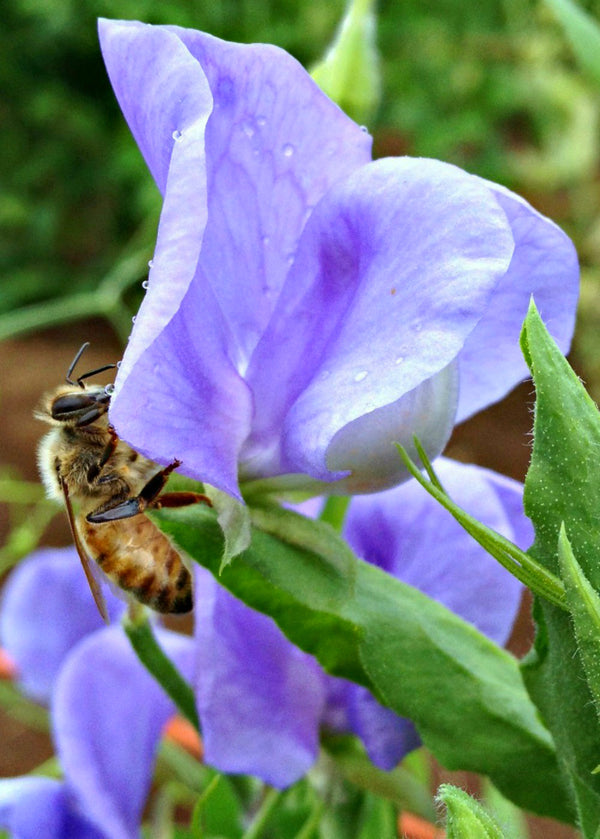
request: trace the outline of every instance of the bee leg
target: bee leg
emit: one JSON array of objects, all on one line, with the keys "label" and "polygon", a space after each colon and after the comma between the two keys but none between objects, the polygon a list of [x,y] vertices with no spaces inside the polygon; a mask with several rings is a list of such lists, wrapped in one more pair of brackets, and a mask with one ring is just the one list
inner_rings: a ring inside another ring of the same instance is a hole
[{"label": "bee leg", "polygon": [[203,503],[210,507],[213,506],[209,497],[199,493],[188,491],[179,491],[175,492],[164,493],[157,498],[149,506],[154,509],[167,508],[177,508],[187,506],[198,503]]},{"label": "bee leg", "polygon": [[[88,470],[87,477],[89,482],[92,483],[97,479],[101,471],[113,454],[117,446],[118,438],[113,426],[109,425],[108,430],[110,436],[107,444],[98,462],[93,464]],[[99,483],[105,482],[104,479],[100,478]]]},{"label": "bee leg", "polygon": [[166,483],[171,472],[179,466],[182,461],[176,460],[155,474],[142,489],[138,496],[124,500],[109,508],[101,508],[87,515],[87,520],[91,523],[102,523],[131,517],[143,512],[149,507],[155,508],[161,506],[156,501]]}]

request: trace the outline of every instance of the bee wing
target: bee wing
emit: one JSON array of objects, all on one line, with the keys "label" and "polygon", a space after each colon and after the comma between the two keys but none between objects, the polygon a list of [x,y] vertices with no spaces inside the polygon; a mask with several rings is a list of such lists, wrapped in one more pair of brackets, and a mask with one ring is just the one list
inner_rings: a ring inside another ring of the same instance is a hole
[{"label": "bee wing", "polygon": [[89,556],[83,543],[79,535],[67,485],[61,476],[60,482],[64,498],[69,523],[77,552],[79,556],[96,605],[104,621],[108,624],[109,620],[108,614],[104,597],[99,584],[92,572],[91,567],[92,560]]}]

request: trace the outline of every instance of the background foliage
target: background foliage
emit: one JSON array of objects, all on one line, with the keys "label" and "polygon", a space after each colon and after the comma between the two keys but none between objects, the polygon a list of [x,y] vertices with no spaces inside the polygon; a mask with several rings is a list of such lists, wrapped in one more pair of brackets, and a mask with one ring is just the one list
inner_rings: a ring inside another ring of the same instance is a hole
[{"label": "background foliage", "polygon": [[[309,67],[322,57],[344,9],[343,0],[224,0],[212,4],[181,0],[158,3],[148,0],[86,0],[82,2],[6,0],[0,36],[0,116],[3,128],[0,138],[0,314],[0,335],[14,334],[39,325],[39,319],[14,318],[14,309],[91,290],[128,254],[142,252],[146,258],[128,266],[122,284],[128,287],[143,278],[158,214],[158,197],[114,101],[97,46],[96,17],[121,17],[200,28],[230,40],[276,42]],[[375,135],[375,155],[406,153],[439,157],[517,189],[571,233],[585,265],[599,262],[600,244],[597,179],[599,102],[597,92],[576,67],[563,34],[548,6],[526,0],[483,0],[475,6],[466,0],[434,2],[382,0],[379,5],[378,44],[382,55],[383,95],[379,110],[368,127]],[[600,306],[594,284],[585,288],[586,320],[595,322]],[[126,295],[132,314],[138,305],[138,286]],[[582,335],[581,351],[591,355],[590,335]],[[600,14],[600,2],[583,4],[594,14]],[[114,324],[124,334],[125,320]]]}]

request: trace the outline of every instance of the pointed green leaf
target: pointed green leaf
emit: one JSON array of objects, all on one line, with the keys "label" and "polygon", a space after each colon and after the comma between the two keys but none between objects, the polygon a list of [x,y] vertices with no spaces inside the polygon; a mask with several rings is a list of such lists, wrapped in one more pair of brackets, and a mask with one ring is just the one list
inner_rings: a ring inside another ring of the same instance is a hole
[{"label": "pointed green leaf", "polygon": [[[600,586],[600,526],[598,489],[600,485],[600,417],[594,404],[549,335],[533,304],[524,325],[522,347],[533,376],[536,392],[533,453],[525,485],[525,510],[534,523],[536,536],[531,555],[554,574],[559,573],[558,544],[561,525],[565,522],[573,552],[578,558],[583,573],[595,590]],[[535,647],[524,662],[523,671],[529,689],[554,737],[560,757],[560,765],[574,794],[584,836],[593,836],[600,821],[600,776],[591,775],[600,755],[600,734],[594,706],[579,655],[571,619],[567,613],[540,599],[533,610],[537,628]]]},{"label": "pointed green leaf", "polygon": [[443,784],[438,791],[437,800],[444,804],[447,812],[446,829],[448,839],[505,839],[500,827],[490,814],[473,798],[463,790],[449,784]]},{"label": "pointed green leaf", "polygon": [[313,68],[311,75],[324,92],[350,116],[361,124],[373,117],[380,100],[381,90],[380,67],[379,57],[376,45],[376,20],[373,0],[350,0],[349,4],[334,41],[323,61]]},{"label": "pointed green leaf", "polygon": [[574,555],[563,524],[559,536],[558,554],[562,574],[565,585],[579,651],[587,679],[588,686],[594,699],[597,712],[600,716],[600,598],[588,581]]},{"label": "pointed green leaf", "polygon": [[571,0],[546,0],[564,29],[565,34],[581,67],[594,79],[596,83],[600,84],[600,24],[584,10]]},{"label": "pointed green leaf", "polygon": [[293,643],[316,656],[326,671],[364,685],[389,708],[415,722],[425,743],[448,768],[473,770],[489,775],[507,796],[529,810],[568,820],[569,808],[558,775],[553,744],[525,690],[516,660],[443,606],[372,565],[357,559],[336,532],[323,522],[310,521],[289,510],[254,509],[251,546],[219,574],[223,537],[213,515],[206,509],[188,508],[157,512],[163,527],[190,556],[210,570],[227,589],[251,606],[271,616]]}]

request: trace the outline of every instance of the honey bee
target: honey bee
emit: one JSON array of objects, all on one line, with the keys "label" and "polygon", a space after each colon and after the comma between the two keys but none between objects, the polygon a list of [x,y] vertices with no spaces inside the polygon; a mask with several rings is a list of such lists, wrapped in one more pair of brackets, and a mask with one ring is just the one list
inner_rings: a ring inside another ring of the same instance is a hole
[{"label": "honey bee", "polygon": [[85,342],[77,353],[67,372],[66,383],[44,395],[34,417],[54,426],[41,441],[38,454],[39,470],[48,495],[64,503],[74,541],[95,601],[103,618],[108,621],[104,597],[92,568],[92,559],[111,581],[142,603],[161,613],[182,613],[192,610],[192,577],[181,556],[170,540],[143,511],[165,507],[178,507],[196,503],[212,504],[206,496],[193,492],[162,492],[170,473],[181,464],[176,459],[164,469],[137,452],[119,438],[108,420],[111,386],[85,385],[84,380],[116,366],[112,363],[90,371],[72,380],[71,376],[89,342]]}]

